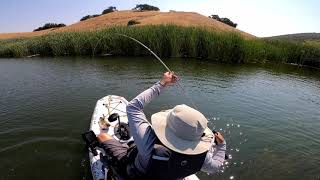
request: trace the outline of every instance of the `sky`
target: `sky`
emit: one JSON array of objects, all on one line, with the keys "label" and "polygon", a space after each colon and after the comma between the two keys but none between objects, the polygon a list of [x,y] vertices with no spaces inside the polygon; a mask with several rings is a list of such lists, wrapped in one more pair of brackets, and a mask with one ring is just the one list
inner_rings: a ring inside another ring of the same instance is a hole
[{"label": "sky", "polygon": [[84,16],[90,14],[99,14],[105,9],[110,6],[116,6],[118,10],[125,10],[132,9],[137,4],[150,4],[159,7],[161,11],[165,12],[171,10],[193,12],[197,12],[203,15],[208,16],[213,14],[217,14],[221,17],[226,17],[238,24],[238,29],[249,33],[259,37],[275,36],[275,35],[310,32],[320,32],[320,0],[0,0],[0,33],[11,32],[21,32],[30,31],[49,22],[62,23],[69,25],[78,22]]}]

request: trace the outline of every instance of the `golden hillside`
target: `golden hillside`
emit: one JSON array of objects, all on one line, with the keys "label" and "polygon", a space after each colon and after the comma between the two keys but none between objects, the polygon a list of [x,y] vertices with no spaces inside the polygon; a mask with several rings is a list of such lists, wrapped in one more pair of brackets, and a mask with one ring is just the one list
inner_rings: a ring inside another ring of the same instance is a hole
[{"label": "golden hillside", "polygon": [[111,13],[107,14],[94,18],[83,21],[64,27],[56,29],[52,29],[35,32],[9,33],[4,33],[0,34],[0,39],[7,39],[23,37],[29,37],[41,35],[51,32],[75,31],[86,30],[92,30],[118,25],[127,25],[129,20],[135,20],[141,23],[135,26],[151,25],[168,24],[172,24],[180,26],[190,26],[205,27],[212,30],[221,32],[236,32],[241,34],[246,38],[254,38],[255,36],[239,30],[220,22],[194,12],[169,12],[147,11],[143,12],[125,11],[118,11]]}]

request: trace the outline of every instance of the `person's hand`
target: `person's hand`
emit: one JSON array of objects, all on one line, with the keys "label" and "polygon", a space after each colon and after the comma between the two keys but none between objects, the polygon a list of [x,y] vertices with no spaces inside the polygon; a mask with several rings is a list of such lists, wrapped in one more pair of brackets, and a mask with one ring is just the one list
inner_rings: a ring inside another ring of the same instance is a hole
[{"label": "person's hand", "polygon": [[216,132],[215,134],[214,132],[215,138],[218,144],[220,144],[224,142],[224,138],[220,132]]},{"label": "person's hand", "polygon": [[177,82],[178,78],[175,74],[174,72],[165,72],[163,75],[163,77],[161,81],[160,82],[161,85],[166,86],[175,84]]}]

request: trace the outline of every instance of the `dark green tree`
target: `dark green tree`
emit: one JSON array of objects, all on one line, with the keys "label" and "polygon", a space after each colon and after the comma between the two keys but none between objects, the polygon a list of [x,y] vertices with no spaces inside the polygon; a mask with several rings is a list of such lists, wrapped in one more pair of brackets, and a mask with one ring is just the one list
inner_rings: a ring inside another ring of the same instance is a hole
[{"label": "dark green tree", "polygon": [[117,11],[116,7],[113,6],[109,6],[107,9],[103,10],[102,14],[105,14]]},{"label": "dark green tree", "polygon": [[137,11],[158,11],[161,10],[157,7],[151,5],[145,4],[137,4],[135,8],[131,9]]},{"label": "dark green tree", "polygon": [[233,27],[236,28],[237,27],[237,23],[232,22],[229,18],[221,18],[217,15],[212,15],[208,17],[211,18],[221,22],[228,25]]},{"label": "dark green tree", "polygon": [[131,26],[134,25],[139,24],[141,23],[135,20],[130,20],[129,22],[128,20],[127,26]]},{"label": "dark green tree", "polygon": [[36,30],[35,28],[34,31],[39,31],[47,29],[56,28],[67,26],[65,24],[61,23],[60,24],[54,23],[46,23],[44,26],[40,27],[39,26]]},{"label": "dark green tree", "polygon": [[101,15],[96,14],[94,15],[87,15],[81,18],[80,21],[84,21],[88,19],[100,16]]}]

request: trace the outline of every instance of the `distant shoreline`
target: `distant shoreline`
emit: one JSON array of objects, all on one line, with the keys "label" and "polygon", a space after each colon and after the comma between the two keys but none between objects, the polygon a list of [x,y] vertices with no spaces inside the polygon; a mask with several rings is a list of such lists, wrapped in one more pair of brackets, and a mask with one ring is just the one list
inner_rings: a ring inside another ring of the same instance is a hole
[{"label": "distant shoreline", "polygon": [[[206,59],[216,62],[235,63],[262,62],[267,61],[285,63],[292,63],[300,65],[306,65],[314,67],[320,67],[320,48],[308,44],[279,40],[253,39],[245,39],[240,34],[231,32],[217,32],[211,31],[205,28],[195,27],[184,27],[173,25],[149,25],[147,26],[119,26],[93,31],[62,32],[58,33],[50,33],[46,35],[27,38],[8,40],[1,40],[0,49],[0,57],[24,57],[37,55],[38,56],[88,56],[104,54],[122,56],[145,56],[150,54],[144,48],[132,40],[115,35],[117,33],[122,33],[136,38],[144,43],[162,57],[184,57]],[[305,61],[305,59],[310,59],[310,61]]]}]

